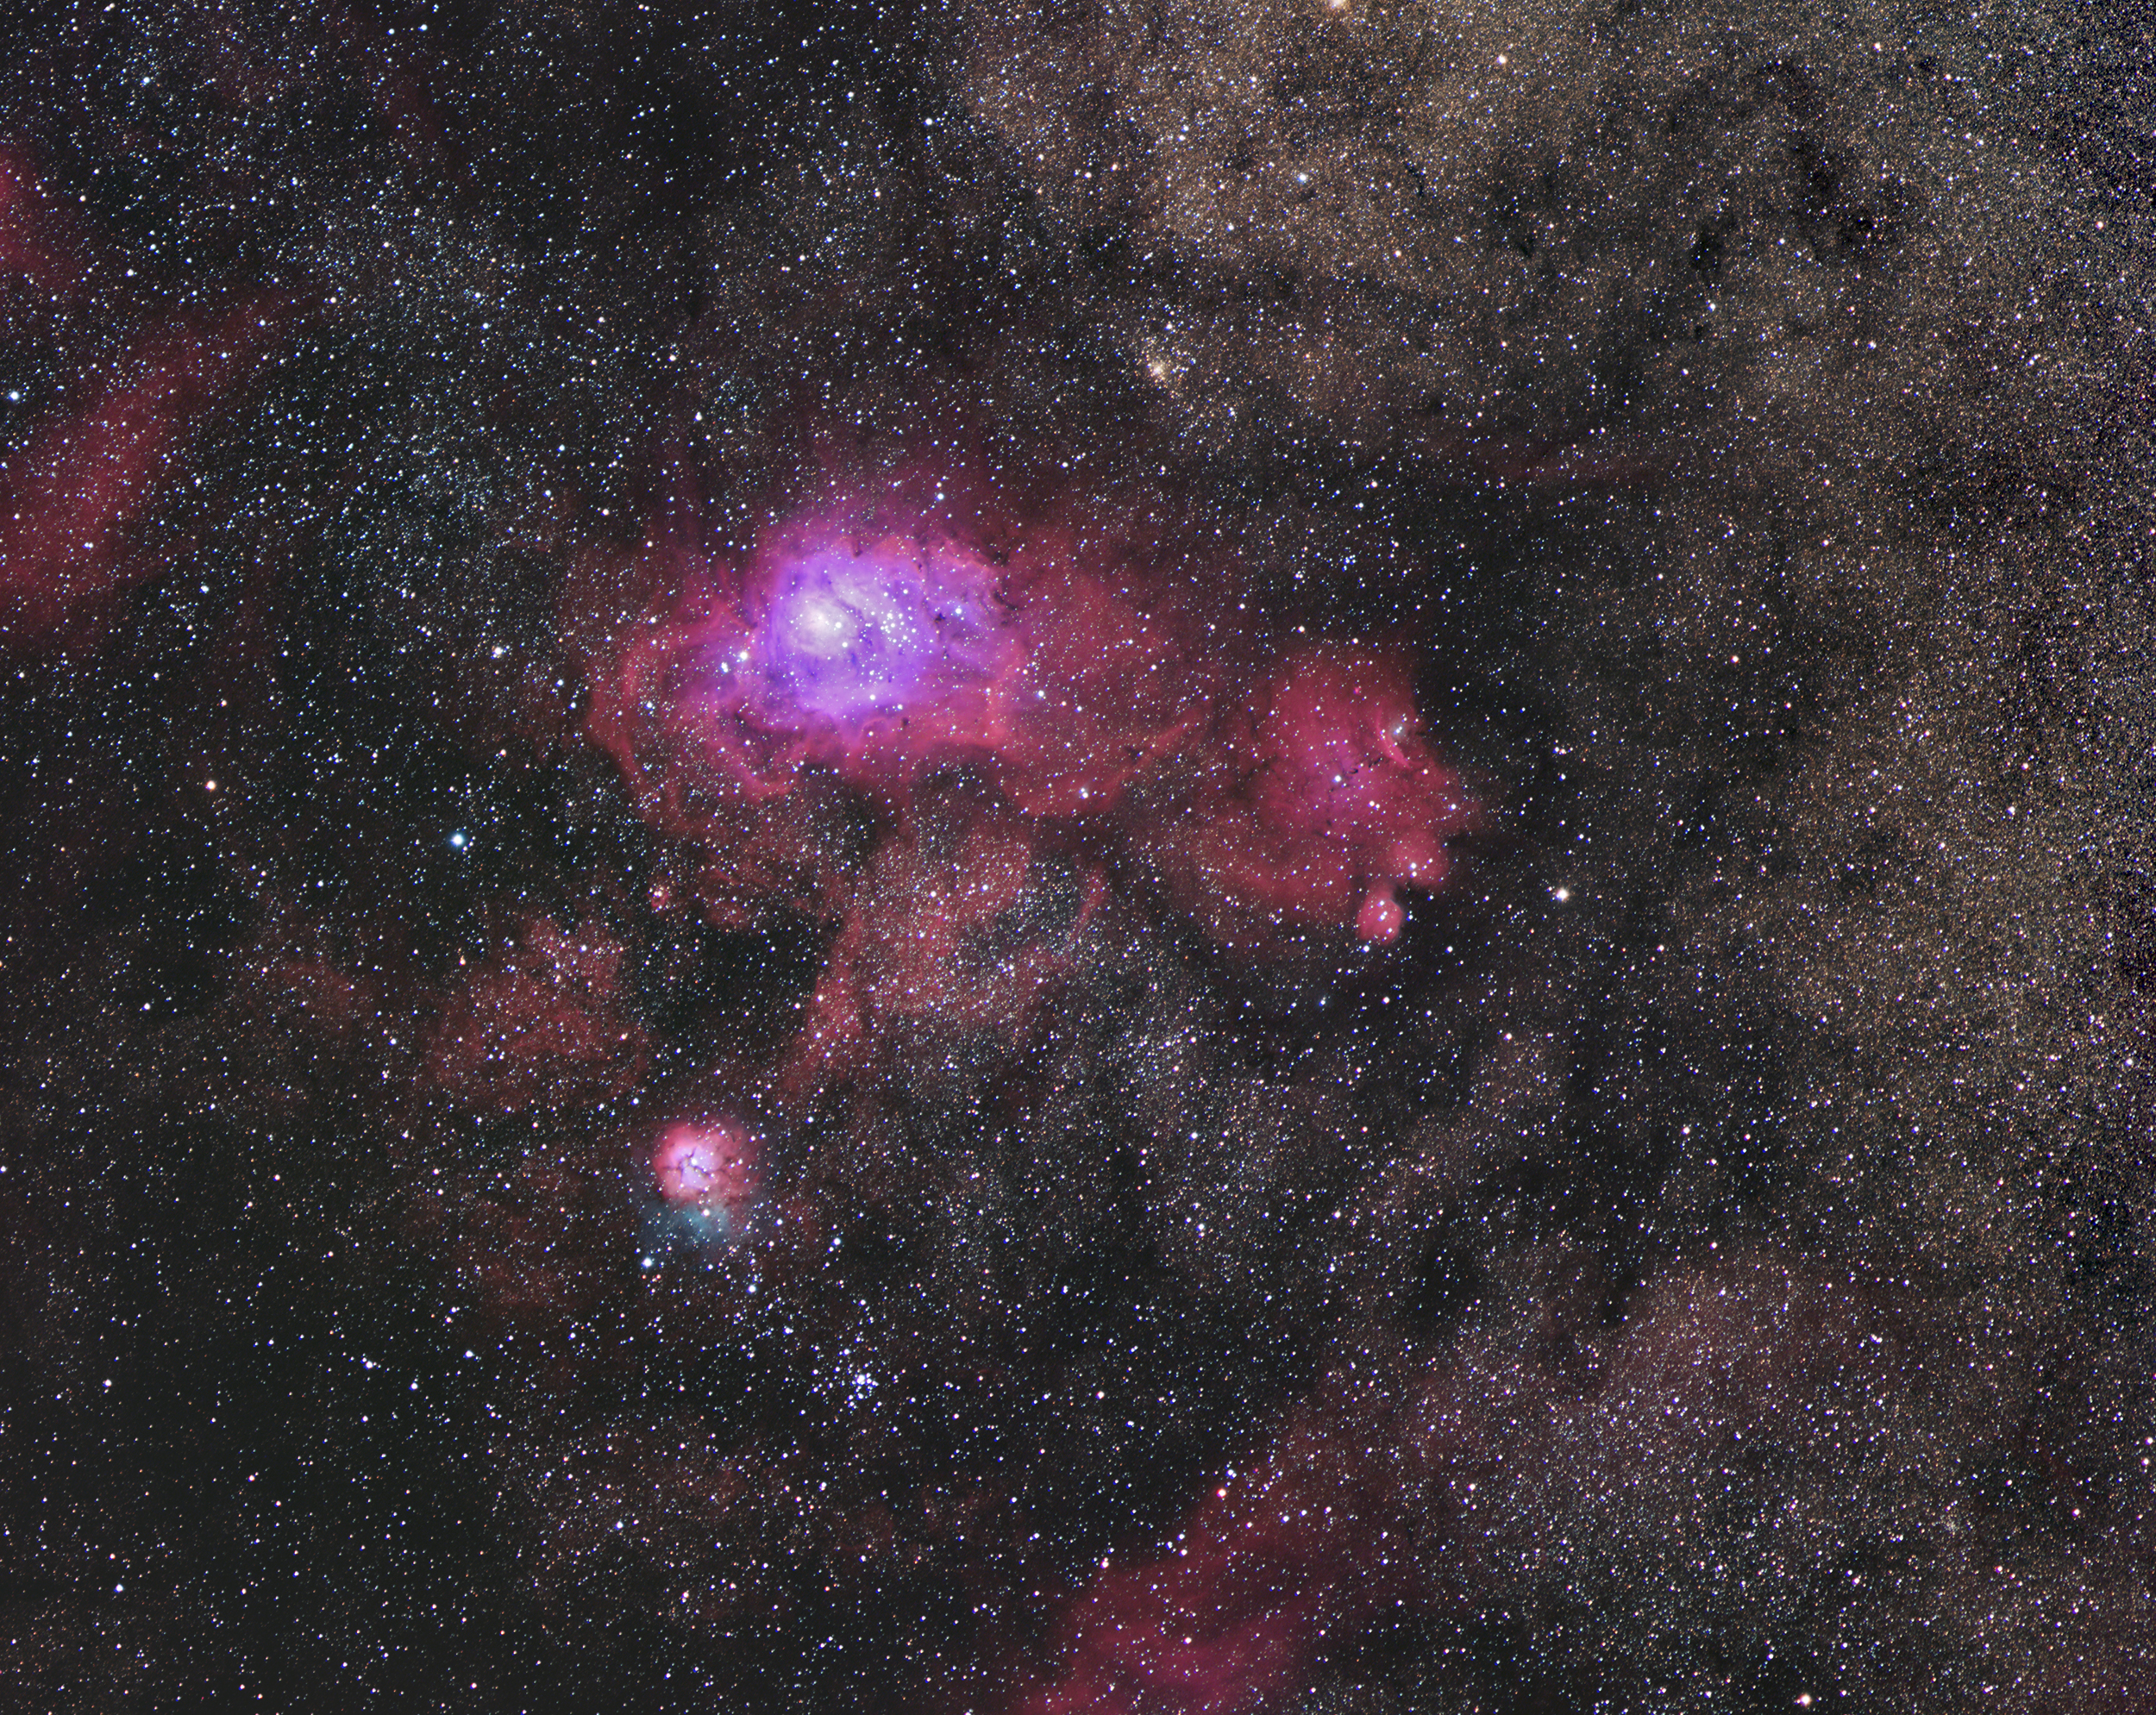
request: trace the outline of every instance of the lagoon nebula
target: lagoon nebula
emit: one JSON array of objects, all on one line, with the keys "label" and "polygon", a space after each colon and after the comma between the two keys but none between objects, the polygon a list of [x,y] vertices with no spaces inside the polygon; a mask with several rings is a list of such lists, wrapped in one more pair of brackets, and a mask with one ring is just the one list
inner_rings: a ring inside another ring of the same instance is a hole
[{"label": "lagoon nebula", "polygon": [[1786,3],[1167,0],[1161,5],[135,7],[26,14],[0,103],[0,1706],[65,1712],[185,1707],[1050,1715],[2156,1709],[2156,915],[2151,591],[2148,47],[2134,8],[1890,6],[1856,22]]},{"label": "lagoon nebula", "polygon": [[[667,554],[636,580],[657,585],[664,607],[634,623],[595,676],[592,725],[663,829],[696,839],[711,854],[695,884],[709,915],[728,922],[771,903],[843,914],[864,848],[912,825],[924,802],[968,791],[1022,843],[1148,874],[1220,945],[1262,948],[1311,929],[1351,927],[1369,942],[1393,940],[1406,920],[1400,885],[1433,889],[1446,873],[1446,842],[1472,822],[1466,793],[1423,738],[1405,650],[1269,634],[1240,598],[1234,563],[1046,519],[957,521],[943,479],[929,511],[856,502],[862,516],[787,523],[741,567]],[[998,898],[993,857],[971,892]]]}]

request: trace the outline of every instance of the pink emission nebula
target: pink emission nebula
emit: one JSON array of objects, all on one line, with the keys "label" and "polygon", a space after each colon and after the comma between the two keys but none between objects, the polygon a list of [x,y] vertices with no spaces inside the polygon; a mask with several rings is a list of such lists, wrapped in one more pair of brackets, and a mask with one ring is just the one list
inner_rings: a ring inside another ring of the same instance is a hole
[{"label": "pink emission nebula", "polygon": [[[1030,867],[1051,854],[1088,876],[1120,875],[1145,886],[1220,948],[1263,955],[1296,938],[1346,930],[1375,943],[1394,939],[1406,919],[1403,890],[1435,888],[1447,873],[1446,842],[1472,822],[1469,796],[1424,735],[1405,650],[1398,642],[1324,642],[1249,624],[1233,563],[1216,554],[1194,574],[1188,554],[1087,524],[1059,503],[1030,516],[917,476],[876,497],[838,496],[785,515],[744,554],[653,548],[633,573],[649,608],[594,660],[589,729],[620,765],[649,820],[704,851],[696,894],[714,922],[742,923],[787,905],[843,924],[832,980],[855,982],[866,945],[909,933],[950,937],[1012,904]],[[972,854],[968,887],[901,878],[919,863],[927,818]],[[832,829],[867,805],[877,836],[868,855],[837,855]]]}]

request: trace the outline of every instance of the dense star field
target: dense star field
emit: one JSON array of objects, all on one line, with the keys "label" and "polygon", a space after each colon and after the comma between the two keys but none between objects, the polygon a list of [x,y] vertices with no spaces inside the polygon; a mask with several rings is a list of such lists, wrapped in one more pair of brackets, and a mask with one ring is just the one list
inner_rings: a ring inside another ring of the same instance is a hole
[{"label": "dense star field", "polygon": [[112,3],[10,8],[0,135],[0,1706],[979,1715],[2156,1710],[2156,490],[2154,14],[2136,0],[1828,8],[1781,0],[1016,0],[1006,4]]}]

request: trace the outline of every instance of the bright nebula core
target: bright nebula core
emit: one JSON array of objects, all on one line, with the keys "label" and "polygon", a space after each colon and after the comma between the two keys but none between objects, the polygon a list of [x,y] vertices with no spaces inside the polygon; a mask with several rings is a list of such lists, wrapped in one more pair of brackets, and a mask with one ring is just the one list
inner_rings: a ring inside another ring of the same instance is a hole
[{"label": "bright nebula core", "polygon": [[1008,650],[1008,640],[997,632],[992,580],[987,568],[957,555],[944,544],[937,553],[901,538],[889,537],[865,548],[843,540],[779,559],[752,599],[762,614],[752,634],[750,671],[761,671],[771,691],[770,715],[781,722],[789,703],[803,719],[855,723],[873,714],[896,715],[911,705],[934,704],[991,679]]},{"label": "bright nebula core", "polygon": [[697,1124],[680,1124],[669,1128],[653,1153],[653,1171],[661,1194],[670,1205],[724,1207],[735,1219],[748,1208],[755,1195],[754,1142],[746,1131],[729,1121],[712,1121]]}]

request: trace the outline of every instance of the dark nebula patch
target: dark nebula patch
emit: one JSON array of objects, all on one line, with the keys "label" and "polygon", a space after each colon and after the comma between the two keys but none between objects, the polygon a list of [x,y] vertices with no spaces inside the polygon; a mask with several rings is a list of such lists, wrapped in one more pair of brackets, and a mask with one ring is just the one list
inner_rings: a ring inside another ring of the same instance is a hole
[{"label": "dark nebula patch", "polygon": [[17,9],[0,125],[0,1706],[880,1711],[949,1715],[1850,1709],[2139,1712],[2155,1703],[2152,704],[2147,19],[2139,6],[1891,7],[1856,22],[1780,1],[1509,7],[1344,0],[985,6],[144,8]]}]

